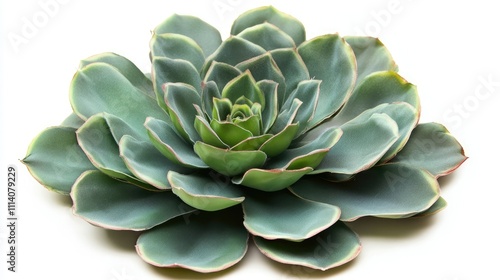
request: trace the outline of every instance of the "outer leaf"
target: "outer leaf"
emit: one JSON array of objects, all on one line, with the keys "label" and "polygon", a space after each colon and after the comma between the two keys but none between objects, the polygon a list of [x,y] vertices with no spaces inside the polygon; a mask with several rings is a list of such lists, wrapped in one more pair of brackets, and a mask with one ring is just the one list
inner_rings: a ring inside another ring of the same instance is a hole
[{"label": "outer leaf", "polygon": [[122,119],[129,125],[137,130],[141,130],[145,133],[143,125],[146,118],[150,116],[160,119],[166,119],[165,114],[150,95],[147,95],[137,88],[120,72],[114,67],[101,62],[97,62],[88,65],[79,70],[75,75],[71,83],[70,94],[70,101],[74,111],[79,117],[85,120],[98,113],[105,112],[116,116]]},{"label": "outer leaf", "polygon": [[72,128],[77,129],[82,125],[83,125],[84,121],[74,113],[72,113],[64,120],[63,121],[60,126],[68,127]]},{"label": "outer leaf", "polygon": [[261,151],[233,151],[214,147],[201,142],[196,142],[194,146],[194,150],[204,162],[217,172],[227,176],[232,176],[240,174],[249,169],[261,167],[265,162],[267,158],[266,154]]},{"label": "outer leaf", "polygon": [[446,200],[442,197],[438,197],[440,198],[429,208],[424,211],[413,216],[416,217],[420,217],[433,215],[439,212],[445,208],[446,208],[447,204]]},{"label": "outer leaf", "polygon": [[268,22],[264,22],[264,23],[250,27],[240,32],[237,36],[245,39],[260,46],[269,51],[280,48],[294,48],[295,46],[294,40],[287,34],[272,24]]},{"label": "outer leaf", "polygon": [[270,52],[274,60],[281,72],[285,79],[286,87],[286,92],[284,100],[287,100],[290,93],[295,90],[299,82],[310,79],[309,73],[307,67],[298,53],[296,49],[277,49]]},{"label": "outer leaf", "polygon": [[308,179],[301,180],[291,187],[292,191],[301,197],[338,206],[342,210],[341,221],[352,221],[364,216],[373,216],[389,218],[401,218],[424,211],[433,205],[439,197],[439,185],[435,178],[426,171],[402,164],[387,164],[377,166],[358,174],[353,180],[343,183],[334,183],[320,180]]},{"label": "outer leaf", "polygon": [[50,190],[63,194],[68,195],[74,182],[84,171],[91,170],[96,170],[82,150],[78,145],[74,128],[66,127],[50,127],[41,132],[31,143],[28,149],[26,156],[22,161],[27,167],[32,176],[43,185]]},{"label": "outer leaf", "polygon": [[361,245],[358,236],[342,222],[337,222],[334,225],[315,236],[301,242],[295,242],[283,240],[269,240],[256,236],[254,238],[255,243],[260,251],[268,257],[276,261],[287,264],[299,265],[324,271],[328,269],[342,265],[354,259],[361,252]]},{"label": "outer leaf", "polygon": [[139,141],[127,135],[123,137],[119,143],[120,155],[124,161],[128,169],[138,178],[159,189],[169,189],[171,188],[166,176],[168,172],[172,170],[180,172],[186,172],[188,169],[174,163],[164,156],[149,142]]},{"label": "outer leaf", "polygon": [[140,231],[148,229],[178,216],[195,211],[186,205],[170,192],[164,192],[160,193],[148,191],[127,183],[118,181],[111,178],[98,171],[89,171],[82,174],[75,184],[71,194],[74,203],[73,208],[74,213],[94,225],[115,230],[129,230]]},{"label": "outer leaf", "polygon": [[357,66],[357,83],[361,82],[364,78],[372,73],[380,71],[396,71],[399,69],[389,51],[378,38],[362,36],[347,36],[343,37],[353,50],[356,58]]},{"label": "outer leaf", "polygon": [[86,67],[87,65],[98,62],[105,63],[116,68],[126,79],[145,94],[154,97],[154,92],[152,83],[150,79],[134,64],[131,61],[124,57],[114,53],[106,52],[108,53],[103,53],[92,56],[81,61],[79,68],[82,69]]},{"label": "outer leaf", "polygon": [[256,189],[263,191],[269,192],[278,191],[286,188],[296,182],[305,175],[311,172],[314,169],[310,167],[303,167],[305,168],[291,170],[281,169],[272,169],[270,170],[253,168],[245,172],[243,176],[234,177],[232,180],[233,183]]},{"label": "outer leaf", "polygon": [[231,34],[235,35],[250,27],[267,22],[268,22],[276,26],[290,36],[294,41],[297,46],[305,40],[305,29],[301,22],[295,18],[280,11],[271,6],[254,9],[246,12],[241,15],[235,20],[231,29]]},{"label": "outer leaf", "polygon": [[298,51],[309,71],[310,76],[318,80],[322,80],[318,106],[314,117],[313,124],[317,124],[331,116],[342,106],[349,96],[354,86],[356,78],[356,63],[354,54],[349,46],[338,34],[321,36],[305,42],[298,47]]},{"label": "outer leaf", "polygon": [[404,147],[392,161],[393,162],[405,163],[413,166],[427,170],[436,177],[444,176],[452,172],[460,166],[467,158],[464,154],[464,150],[457,140],[453,137],[443,125],[435,123],[418,124],[412,132],[410,138]]},{"label": "outer leaf", "polygon": [[228,180],[226,181],[222,181],[215,177],[215,173],[211,176],[207,174],[199,174],[185,175],[174,172],[168,172],[168,179],[173,188],[173,192],[183,200],[187,204],[198,209],[206,211],[216,211],[230,207],[240,203],[244,200],[243,191]]},{"label": "outer leaf", "polygon": [[186,36],[177,34],[169,33],[164,34],[153,34],[153,36],[150,43],[151,53],[153,57],[164,57],[172,59],[181,59],[190,62],[196,69],[200,70],[204,63],[205,58],[202,49],[198,46],[196,42],[190,38]]},{"label": "outer leaf", "polygon": [[302,199],[286,191],[249,195],[243,203],[244,219],[244,224],[248,231],[254,235],[262,237],[266,239],[283,239],[295,241],[301,241],[315,235],[334,224],[340,216],[340,209],[334,206]]},{"label": "outer leaf", "polygon": [[241,225],[241,218],[231,213],[232,209],[227,211],[209,212],[202,212],[196,215],[189,216],[185,219],[178,218],[144,233],[139,237],[136,247],[138,254],[147,262],[158,267],[180,267],[204,273],[223,270],[239,262],[243,257],[247,250],[248,233]]},{"label": "outer leaf", "polygon": [[377,162],[398,139],[398,128],[397,123],[385,114],[374,114],[367,119],[363,116],[341,126],[343,133],[341,138],[336,145],[332,147],[319,166],[312,172],[316,174],[326,172],[346,174],[355,174],[372,166]]},{"label": "outer leaf", "polygon": [[187,167],[196,168],[206,168],[208,167],[195,153],[191,144],[186,142],[178,136],[176,132],[166,123],[160,120],[152,118],[148,118],[145,124],[151,141],[156,148],[171,161]]},{"label": "outer leaf", "polygon": [[200,46],[204,53],[205,57],[213,53],[221,43],[222,39],[218,30],[207,23],[196,17],[183,15],[174,14],[156,27],[153,34],[174,33],[184,35],[192,39]]}]

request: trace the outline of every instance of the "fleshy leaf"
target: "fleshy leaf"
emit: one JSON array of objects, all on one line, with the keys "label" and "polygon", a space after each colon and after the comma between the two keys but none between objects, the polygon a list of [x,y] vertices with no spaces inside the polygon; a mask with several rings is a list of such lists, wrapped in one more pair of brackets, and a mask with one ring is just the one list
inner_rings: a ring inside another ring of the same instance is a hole
[{"label": "fleshy leaf", "polygon": [[181,59],[190,62],[196,69],[201,70],[205,59],[203,51],[195,41],[190,38],[186,36],[177,34],[169,33],[163,34],[153,34],[150,44],[151,53],[153,58],[156,57],[164,57],[172,59]]},{"label": "fleshy leaf", "polygon": [[83,126],[84,121],[74,113],[72,113],[65,119],[64,119],[60,126],[74,128],[74,129],[78,129],[82,124]]},{"label": "fleshy leaf", "polygon": [[216,133],[224,143],[231,147],[241,142],[248,138],[253,136],[251,132],[233,123],[227,122],[220,122],[214,119],[210,124],[211,127]]},{"label": "fleshy leaf", "polygon": [[291,190],[298,195],[305,198],[338,206],[342,210],[341,221],[352,221],[364,216],[372,216],[388,218],[401,218],[424,211],[430,207],[438,200],[440,191],[438,182],[431,174],[426,171],[402,164],[387,164],[374,167],[356,175],[354,179],[343,183],[335,183],[314,179],[302,179],[292,186]]},{"label": "fleshy leaf", "polygon": [[239,98],[243,96],[252,101],[261,104],[264,108],[265,104],[265,99],[263,93],[257,85],[255,80],[250,72],[246,71],[246,72],[234,79],[229,82],[224,88],[221,93],[222,98],[228,98],[234,105]]},{"label": "fleshy leaf", "polygon": [[269,132],[275,134],[285,129],[288,125],[295,124],[300,125],[294,122],[294,120],[298,113],[300,108],[304,102],[296,98],[291,102],[289,107],[282,107],[277,117],[275,122],[271,128]]},{"label": "fleshy leaf", "polygon": [[205,57],[209,56],[211,54],[218,48],[222,41],[219,31],[209,24],[194,16],[180,15],[174,14],[156,27],[153,34],[158,34],[171,33],[184,35],[192,39],[200,46],[204,53]]},{"label": "fleshy leaf", "polygon": [[346,36],[344,38],[354,52],[357,64],[357,83],[361,82],[365,77],[372,73],[380,71],[397,71],[398,68],[394,60],[389,51],[378,38],[362,36]]},{"label": "fleshy leaf", "polygon": [[299,109],[294,119],[294,122],[299,124],[299,128],[298,135],[302,134],[307,130],[309,125],[313,118],[318,104],[318,99],[320,92],[320,87],[321,81],[315,80],[307,80],[299,83],[294,91],[290,95],[283,105],[283,108],[287,108],[291,107],[291,103],[296,99],[300,100],[304,103]]},{"label": "fleshy leaf", "polygon": [[266,105],[263,109],[262,114],[263,128],[263,132],[266,133],[271,127],[274,123],[277,117],[278,113],[278,88],[279,84],[273,81],[262,80],[257,83],[258,86],[261,90],[264,96]]},{"label": "fleshy leaf", "polygon": [[221,148],[229,148],[229,146],[225,144],[217,134],[212,128],[205,118],[198,116],[196,116],[195,123],[195,128],[200,136],[203,142],[204,142],[210,145]]},{"label": "fleshy leaf", "polygon": [[292,141],[295,137],[297,133],[298,129],[298,124],[292,124],[287,126],[281,131],[272,137],[261,146],[260,150],[266,153],[268,157],[273,157],[278,155],[287,149]]},{"label": "fleshy leaf", "polygon": [[286,87],[286,91],[285,95],[284,100],[287,100],[291,92],[296,89],[299,82],[310,79],[309,73],[307,67],[298,53],[296,49],[277,49],[270,52],[274,60],[281,72],[285,79]]},{"label": "fleshy leaf", "polygon": [[252,150],[259,150],[260,147],[272,137],[271,133],[258,136],[250,137],[244,140],[231,148],[231,150],[237,151]]},{"label": "fleshy leaf", "polygon": [[87,171],[78,179],[73,188],[71,195],[74,203],[73,208],[74,213],[94,225],[113,230],[129,230],[140,231],[148,229],[165,222],[175,217],[195,211],[191,207],[187,206],[173,194],[170,192],[151,192],[137,187],[128,183],[119,181],[105,175],[98,171]]},{"label": "fleshy leaf", "polygon": [[266,239],[283,239],[295,241],[300,241],[309,238],[331,226],[340,218],[340,210],[338,207],[323,203],[306,200],[298,197],[286,190],[277,192],[261,193],[254,193],[246,197],[245,201],[243,202],[244,224],[248,231],[254,235],[262,237]]},{"label": "fleshy leaf", "polygon": [[185,175],[175,172],[168,172],[168,180],[172,186],[173,192],[187,204],[197,209],[205,211],[218,211],[241,203],[245,199],[242,189],[232,184],[227,178],[227,181],[222,181],[215,177],[215,173],[211,174],[197,174]]},{"label": "fleshy leaf", "polygon": [[236,35],[248,28],[267,22],[272,24],[280,29],[291,37],[297,46],[305,40],[305,29],[303,25],[300,21],[293,17],[278,10],[271,6],[254,9],[246,12],[239,16],[234,22],[231,29],[231,34]]},{"label": "fleshy leaf", "polygon": [[281,48],[294,48],[295,46],[294,40],[287,34],[272,24],[268,22],[264,22],[264,23],[250,27],[240,32],[237,36],[245,39],[262,47],[268,51]]},{"label": "fleshy leaf", "polygon": [[194,123],[197,113],[197,111],[194,105],[201,106],[201,99],[194,88],[188,85],[180,83],[168,83],[164,86],[165,90],[165,102],[172,122],[178,133],[187,141],[195,142],[199,140],[200,138],[194,127]]},{"label": "fleshy leaf", "polygon": [[249,170],[242,176],[235,177],[232,179],[233,183],[256,189],[263,191],[269,192],[278,191],[286,188],[296,182],[305,175],[311,172],[314,169],[309,167],[303,167],[305,168],[291,170],[281,169],[258,169],[254,168]]},{"label": "fleshy leaf", "polygon": [[442,197],[438,197],[440,198],[429,208],[424,211],[413,216],[416,217],[421,217],[433,215],[439,212],[445,208],[446,208],[447,204],[446,200]]},{"label": "fleshy leaf", "polygon": [[318,80],[322,80],[318,105],[311,127],[321,122],[335,113],[345,102],[351,93],[354,87],[356,79],[356,63],[353,51],[345,41],[337,34],[331,34],[318,37],[303,43],[298,47],[298,51],[308,69],[310,76]]},{"label": "fleshy leaf", "polygon": [[126,58],[117,54],[108,52],[107,53],[103,53],[92,56],[81,61],[79,67],[81,69],[92,63],[100,62],[108,64],[114,67],[129,81],[137,88],[147,95],[154,98],[154,93],[153,86],[151,81],[136,65]]},{"label": "fleshy leaf", "polygon": [[266,256],[278,262],[295,265],[303,266],[324,271],[334,267],[340,266],[354,259],[361,252],[361,244],[357,235],[342,222],[336,222],[333,226],[308,239],[301,242],[296,242],[284,240],[269,240],[256,236],[254,238],[255,243],[260,251]]},{"label": "fleshy leaf", "polygon": [[[100,62],[96,62],[88,65],[79,70],[75,75],[71,83],[70,92],[70,101],[74,111],[79,117],[85,120],[96,114],[104,112],[114,115],[122,119],[129,125],[137,130],[141,130],[145,133],[143,125],[146,118],[150,116],[160,119],[166,119],[167,117],[164,112],[157,104],[154,98],[146,94],[137,88],[119,71],[111,65]],[[146,110],[142,110],[137,108],[149,108]]]},{"label": "fleshy leaf", "polygon": [[179,172],[186,172],[188,169],[181,166],[171,161],[163,155],[149,142],[137,140],[127,135],[127,136],[122,137],[119,143],[120,154],[128,169],[138,178],[159,189],[169,189],[171,188],[166,176],[169,171],[172,170]]},{"label": "fleshy leaf", "polygon": [[84,172],[88,170],[95,170],[95,168],[82,150],[78,145],[74,127],[50,127],[41,132],[38,136],[34,138],[29,147],[26,156],[22,161],[27,167],[30,173],[34,178],[48,189],[58,193],[68,195],[76,179]]},{"label": "fleshy leaf", "polygon": [[373,114],[367,119],[361,116],[341,126],[343,134],[337,144],[332,147],[319,166],[312,173],[316,174],[326,172],[346,174],[355,174],[372,166],[377,162],[398,139],[398,128],[397,123],[385,114]]},{"label": "fleshy leaf", "polygon": [[392,161],[395,162],[406,163],[413,166],[427,170],[436,177],[444,176],[452,172],[462,164],[467,158],[464,154],[464,150],[457,140],[453,137],[443,125],[435,123],[424,123],[416,126],[411,135],[408,141],[404,147]]},{"label": "fleshy leaf", "polygon": [[161,267],[180,267],[205,273],[224,270],[240,261],[247,251],[248,233],[241,224],[241,216],[232,213],[233,209],[215,212],[202,212],[180,218],[175,219],[142,234],[137,241],[136,250],[143,260],[150,264]]},{"label": "fleshy leaf", "polygon": [[209,81],[203,84],[202,85],[202,91],[201,95],[202,101],[202,107],[201,107],[205,113],[206,117],[210,117],[212,115],[210,115],[213,111],[214,107],[213,106],[214,99],[220,99],[221,97],[219,89],[217,87],[216,83],[213,81]]},{"label": "fleshy leaf", "polygon": [[262,166],[265,162],[267,158],[266,154],[261,151],[233,151],[225,149],[221,149],[201,142],[196,142],[194,146],[194,150],[203,161],[214,170],[226,176],[232,176],[240,174],[251,168],[257,168]]},{"label": "fleshy leaf", "polygon": [[187,167],[198,168],[206,168],[208,167],[194,152],[192,144],[187,142],[180,138],[173,128],[169,126],[166,122],[153,118],[149,118],[146,120],[145,127],[147,128],[148,134],[153,145],[164,155],[173,162]]},{"label": "fleshy leaf", "polygon": [[226,63],[216,62],[218,61],[213,61],[204,78],[204,82],[207,83],[211,81],[215,82],[219,91],[223,89],[227,83],[242,74],[240,70],[233,66]]}]

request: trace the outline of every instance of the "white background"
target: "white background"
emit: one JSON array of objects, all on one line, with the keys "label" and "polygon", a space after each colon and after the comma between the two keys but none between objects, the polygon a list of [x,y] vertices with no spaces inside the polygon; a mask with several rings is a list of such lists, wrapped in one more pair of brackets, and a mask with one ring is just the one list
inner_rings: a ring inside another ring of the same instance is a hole
[{"label": "white background", "polygon": [[[500,249],[498,161],[500,157],[498,135],[500,96],[500,51],[498,10],[494,1],[418,1],[390,0],[368,1],[243,1],[239,0],[169,1],[118,1],[26,0],[22,1],[0,1],[1,21],[0,93],[1,135],[0,195],[1,201],[0,258],[1,279],[103,279],[108,280],[245,278],[280,279],[330,278],[335,279],[424,279],[439,280],[500,279],[498,267],[498,253]],[[136,233],[111,232],[92,226],[71,214],[69,199],[47,191],[34,180],[18,160],[23,158],[31,139],[46,127],[59,124],[71,111],[68,99],[68,86],[80,60],[96,53],[111,51],[128,57],[144,71],[149,71],[148,48],[150,30],[172,13],[191,14],[200,17],[220,30],[223,38],[227,38],[231,22],[243,11],[266,4],[271,4],[303,21],[310,38],[321,34],[338,32],[342,35],[368,35],[380,37],[390,50],[399,65],[401,75],[418,86],[422,104],[422,122],[436,121],[445,124],[464,146],[469,159],[456,173],[442,180],[443,194],[449,205],[444,211],[430,218],[389,221],[374,219],[363,219],[351,225],[359,234],[364,246],[361,255],[353,262],[343,267],[323,273],[281,265],[267,259],[252,246],[242,263],[222,273],[201,275],[178,269],[157,269],[143,262],[134,252]],[[11,163],[18,167],[18,273],[6,272],[6,169]],[[44,9],[42,3],[57,3],[51,10]],[[35,29],[25,30],[30,23],[35,25]]]}]

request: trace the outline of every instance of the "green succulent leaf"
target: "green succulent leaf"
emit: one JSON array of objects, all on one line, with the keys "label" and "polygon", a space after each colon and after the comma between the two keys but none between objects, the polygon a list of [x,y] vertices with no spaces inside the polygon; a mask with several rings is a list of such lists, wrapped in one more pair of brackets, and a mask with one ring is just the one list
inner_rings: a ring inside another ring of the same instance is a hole
[{"label": "green succulent leaf", "polygon": [[202,142],[196,142],[194,146],[194,150],[203,161],[214,170],[226,176],[232,176],[242,174],[248,169],[261,167],[265,162],[267,158],[266,154],[261,151],[234,151],[215,147]]},{"label": "green succulent leaf", "polygon": [[262,80],[257,83],[257,85],[261,90],[264,96],[266,106],[262,110],[263,132],[268,132],[274,123],[278,115],[278,88],[279,84],[273,81]]},{"label": "green succulent leaf", "polygon": [[192,64],[187,61],[178,59],[174,59],[163,57],[154,57],[152,61],[153,72],[152,75],[157,101],[160,107],[168,113],[168,108],[165,103],[165,85],[168,83],[183,83],[192,86],[199,93],[201,93],[201,79],[198,72]]},{"label": "green succulent leaf", "polygon": [[318,105],[318,100],[320,92],[320,87],[321,81],[315,80],[307,80],[299,83],[294,91],[290,95],[284,104],[282,108],[291,108],[293,100],[297,99],[302,101],[304,103],[300,107],[294,119],[294,122],[299,124],[299,128],[298,135],[300,135],[307,131],[311,121],[312,121],[315,112]]},{"label": "green succulent leaf", "polygon": [[197,43],[189,37],[182,35],[171,33],[166,33],[162,34],[153,34],[150,44],[151,53],[153,58],[157,57],[161,57],[173,59],[179,59],[187,61],[193,65],[195,69],[201,70],[203,66],[205,58],[203,51]]},{"label": "green succulent leaf", "polygon": [[174,195],[170,192],[151,192],[125,182],[118,181],[98,171],[87,171],[77,180],[71,192],[71,196],[74,202],[73,209],[74,214],[81,217],[90,223],[107,229],[118,230],[127,230],[142,231],[148,229],[165,222],[175,217],[195,211],[194,209],[186,205]]},{"label": "green succulent leaf", "polygon": [[417,125],[411,133],[409,140],[404,147],[391,162],[405,163],[428,171],[436,177],[444,176],[450,173],[460,166],[467,158],[464,154],[464,150],[457,140],[453,137],[443,125],[435,123],[426,123]]},{"label": "green succulent leaf", "polygon": [[362,36],[347,36],[343,38],[350,46],[354,52],[357,64],[357,83],[361,82],[364,78],[372,73],[380,71],[397,71],[398,68],[391,54],[382,42],[377,38]]},{"label": "green succulent leaf", "polygon": [[153,33],[159,35],[159,34],[172,33],[186,36],[194,40],[200,47],[203,51],[206,58],[218,48],[222,41],[219,31],[209,24],[194,16],[180,15],[174,14],[158,25],[155,29]]},{"label": "green succulent leaf", "polygon": [[[177,218],[162,225],[141,234],[137,242],[136,249],[138,253],[146,262],[159,267],[180,267],[205,273],[224,270],[240,261],[247,251],[248,233],[242,225],[240,216],[232,213],[232,208],[225,211],[211,212],[202,212]],[[178,242],[183,240],[188,242]]]},{"label": "green succulent leaf", "polygon": [[99,62],[107,64],[113,67],[118,71],[133,85],[147,95],[154,98],[154,93],[153,86],[151,81],[136,65],[126,58],[117,54],[109,52],[98,54],[85,59],[80,62],[79,69],[83,69],[88,65]]},{"label": "green succulent leaf", "polygon": [[200,139],[198,134],[194,126],[194,122],[197,114],[197,111],[194,105],[201,106],[201,99],[194,88],[188,85],[180,83],[168,83],[164,86],[165,90],[165,102],[172,122],[178,133],[187,141],[195,142]]},{"label": "green succulent leaf", "polygon": [[397,123],[386,114],[381,114],[375,113],[367,118],[361,116],[341,126],[343,134],[337,144],[332,147],[318,167],[312,173],[316,174],[325,172],[347,174],[355,174],[361,171],[369,168],[376,164],[386,153],[391,146],[396,142],[399,136]]},{"label": "green succulent leaf", "polygon": [[338,207],[323,203],[306,200],[298,197],[286,190],[276,192],[261,193],[247,196],[243,203],[244,221],[244,225],[251,234],[262,237],[266,239],[282,239],[294,241],[301,241],[311,237],[333,225],[340,218],[340,210]]},{"label": "green succulent leaf", "polygon": [[209,124],[205,118],[198,116],[197,116],[195,120],[195,128],[200,136],[203,142],[216,147],[221,148],[229,148],[229,146],[221,140],[221,139],[213,129],[210,124]]},{"label": "green succulent leaf", "polygon": [[356,79],[356,62],[353,51],[345,41],[337,34],[320,36],[305,42],[298,47],[298,52],[306,65],[311,77],[318,80],[322,80],[320,91],[318,106],[312,122],[313,126],[332,116],[345,102],[351,93],[354,87]]},{"label": "green succulent leaf", "polygon": [[341,222],[336,222],[333,226],[308,239],[301,242],[296,242],[284,240],[268,240],[254,235],[254,240],[257,247],[264,255],[272,259],[281,263],[303,266],[324,271],[344,264],[352,260],[357,257],[361,250],[361,244],[359,238],[351,229]]},{"label": "green succulent leaf", "polygon": [[235,177],[231,180],[234,184],[241,185],[262,191],[271,192],[278,191],[286,188],[296,182],[305,175],[311,172],[314,169],[310,167],[303,167],[305,168],[291,170],[281,169],[260,169],[254,168],[246,171],[244,175]]},{"label": "green succulent leaf", "polygon": [[244,61],[234,66],[241,71],[249,71],[252,75],[252,76],[256,81],[267,80],[277,82],[279,85],[277,89],[278,99],[278,104],[283,104],[285,95],[286,86],[284,77],[269,52],[256,57]]},{"label": "green succulent leaf", "polygon": [[265,22],[260,24],[247,28],[238,34],[237,36],[245,39],[262,47],[268,51],[281,48],[294,48],[295,46],[294,40],[287,34],[269,22]]},{"label": "green succulent leaf", "polygon": [[442,197],[438,197],[440,198],[429,208],[424,211],[413,216],[416,217],[423,217],[433,215],[439,212],[445,208],[446,208],[447,204],[446,200]]},{"label": "green succulent leaf", "polygon": [[196,168],[209,168],[196,154],[193,149],[193,146],[182,139],[169,124],[161,120],[152,118],[148,118],[145,123],[145,126],[152,144],[166,157],[173,162],[187,167]]},{"label": "green succulent leaf", "polygon": [[260,55],[265,53],[267,51],[259,46],[249,41],[239,37],[230,37],[221,44],[220,46],[211,56],[206,59],[204,68],[201,75],[203,78],[214,61],[225,63],[234,66],[241,62]]},{"label": "green succulent leaf", "polygon": [[305,103],[300,100],[296,98],[290,103],[289,107],[282,107],[277,117],[275,122],[271,128],[270,133],[274,134],[278,133],[286,128],[288,125],[295,124],[300,125],[294,121],[298,113],[300,108],[300,107]]},{"label": "green succulent leaf", "polygon": [[[88,65],[80,69],[75,75],[71,83],[70,90],[70,102],[75,113],[81,118],[85,120],[96,114],[104,112],[114,115],[120,118],[136,130],[145,132],[143,125],[146,118],[150,116],[160,119],[166,119],[165,113],[156,103],[155,99],[146,94],[129,81],[121,72],[111,65],[101,62],[97,62]],[[148,110],[137,110],[137,108],[148,108]]]},{"label": "green succulent leaf", "polygon": [[185,175],[172,171],[168,173],[168,180],[172,186],[173,192],[187,204],[197,209],[205,211],[218,211],[239,204],[245,199],[243,191],[237,186],[232,184],[228,179],[224,181],[217,177],[215,172],[207,176],[207,174],[195,174]]},{"label": "green succulent leaf", "polygon": [[72,113],[65,119],[64,119],[60,126],[72,128],[77,129],[82,125],[83,125],[84,121],[79,116],[74,113]]},{"label": "green succulent leaf", "polygon": [[275,49],[270,52],[274,61],[280,70],[285,79],[286,89],[284,100],[287,100],[291,92],[295,90],[298,84],[302,81],[309,80],[310,78],[308,70],[304,62],[298,53],[296,49]]},{"label": "green succulent leaf", "polygon": [[341,221],[352,221],[364,216],[372,216],[388,218],[400,218],[419,213],[429,208],[438,200],[440,191],[438,181],[427,171],[403,164],[387,164],[374,167],[356,175],[354,179],[343,183],[335,183],[314,179],[302,179],[292,186],[291,190],[296,194],[304,198],[339,206],[342,212]]},{"label": "green succulent leaf", "polygon": [[88,170],[95,170],[95,168],[89,160],[86,155],[78,145],[76,136],[75,129],[70,127],[50,127],[41,132],[31,143],[25,157],[22,161],[27,167],[32,176],[49,190],[66,195],[70,193],[72,186],[80,174]]},{"label": "green succulent leaf", "polygon": [[167,179],[167,173],[172,170],[179,172],[187,172],[188,169],[172,162],[158,151],[150,142],[137,140],[130,136],[127,135],[122,137],[119,144],[120,155],[124,161],[127,167],[136,177],[161,190],[170,189],[171,187]]},{"label": "green succulent leaf", "polygon": [[263,93],[257,85],[255,80],[250,72],[246,71],[241,75],[230,81],[223,89],[221,94],[222,98],[228,98],[234,105],[238,99],[243,96],[253,102],[258,103],[265,107],[265,98]]},{"label": "green succulent leaf", "polygon": [[293,140],[297,134],[299,128],[298,124],[291,124],[286,126],[283,130],[273,136],[261,146],[260,150],[264,152],[268,157],[272,157],[276,156],[280,154],[288,148]]},{"label": "green succulent leaf", "polygon": [[250,137],[244,140],[231,148],[231,150],[238,151],[246,151],[259,150],[262,145],[270,139],[273,135],[269,134],[265,134],[263,135]]},{"label": "green succulent leaf", "polygon": [[[233,66],[228,64],[215,61],[213,61],[204,78],[204,83],[208,83],[211,81],[215,82],[219,91],[223,89],[227,83],[234,79],[242,74],[240,70]],[[212,99],[207,99],[210,100]]]},{"label": "green succulent leaf", "polygon": [[113,124],[127,125],[123,123],[117,122],[118,118],[112,116],[108,114],[97,114],[88,119],[76,132],[77,140],[80,147],[97,169],[109,176],[120,179],[150,190],[159,190],[154,187],[135,177],[132,172],[128,169],[120,155],[118,143],[127,130]]},{"label": "green succulent leaf", "polygon": [[213,81],[208,81],[202,85],[202,92],[201,97],[202,105],[202,109],[205,113],[206,117],[210,117],[210,114],[213,112],[214,108],[214,99],[221,99],[220,91],[217,87],[216,83]]},{"label": "green succulent leaf", "polygon": [[246,12],[239,16],[234,22],[231,29],[231,34],[236,35],[248,28],[267,22],[275,26],[290,36],[294,41],[297,46],[305,40],[305,29],[303,25],[300,21],[293,17],[278,10],[271,6],[254,9]]},{"label": "green succulent leaf", "polygon": [[211,127],[224,143],[231,147],[243,141],[248,138],[254,135],[249,131],[236,124],[228,122],[220,122],[214,119],[210,124]]}]

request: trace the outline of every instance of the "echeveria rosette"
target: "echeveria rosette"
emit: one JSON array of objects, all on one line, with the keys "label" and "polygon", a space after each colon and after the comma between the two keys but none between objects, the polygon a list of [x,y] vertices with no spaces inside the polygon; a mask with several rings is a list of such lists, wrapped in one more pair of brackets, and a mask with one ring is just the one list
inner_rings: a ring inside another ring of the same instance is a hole
[{"label": "echeveria rosette", "polygon": [[[223,41],[215,28],[195,17],[176,15],[170,17],[155,29],[150,43],[151,75],[145,74],[126,58],[112,53],[104,53],[83,60],[71,83],[70,100],[74,113],[61,124],[47,129],[34,139],[23,162],[38,181],[52,191],[72,196],[74,213],[90,223],[107,229],[143,231],[137,242],[136,251],[146,262],[162,267],[182,267],[201,272],[219,271],[235,264],[245,256],[250,235],[262,253],[276,261],[324,270],[344,264],[357,256],[361,248],[358,236],[345,224],[361,217],[401,218],[432,214],[445,207],[436,178],[453,172],[466,158],[460,145],[442,125],[431,123],[419,124],[420,105],[416,88],[401,77],[389,52],[378,39],[367,37],[341,37],[337,34],[324,35],[306,41],[304,27],[298,20],[271,7],[263,7],[243,13],[233,24],[230,37]],[[327,240],[335,245],[334,249],[322,246],[317,240]]]}]

